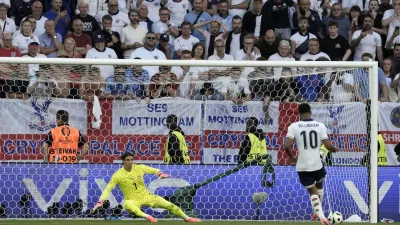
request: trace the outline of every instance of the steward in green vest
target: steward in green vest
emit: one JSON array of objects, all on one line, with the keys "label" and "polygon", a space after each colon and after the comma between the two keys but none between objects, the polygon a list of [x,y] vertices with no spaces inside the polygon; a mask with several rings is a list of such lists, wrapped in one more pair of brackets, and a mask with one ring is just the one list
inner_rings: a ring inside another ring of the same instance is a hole
[{"label": "steward in green vest", "polygon": [[178,119],[176,115],[171,114],[167,116],[166,121],[167,126],[170,131],[167,138],[165,146],[165,150],[164,161],[165,164],[190,164],[190,160],[188,152],[187,143],[186,145],[184,133],[178,125]]},{"label": "steward in green vest", "polygon": [[[378,131],[378,138],[377,136],[378,142],[378,166],[387,166],[387,159],[386,144],[385,144],[383,136]],[[361,164],[365,166],[369,165],[370,155],[368,151],[366,155],[365,155],[361,161]]]},{"label": "steward in green vest", "polygon": [[[241,144],[241,145],[238,157],[238,164],[242,163],[246,161],[251,161],[262,155],[266,155],[267,153],[267,149],[265,137],[264,133],[262,129],[257,129],[258,124],[258,120],[254,117],[251,117],[247,120],[246,125],[246,130],[247,134]],[[265,159],[260,162],[260,164],[265,164],[266,160],[267,159]]]}]

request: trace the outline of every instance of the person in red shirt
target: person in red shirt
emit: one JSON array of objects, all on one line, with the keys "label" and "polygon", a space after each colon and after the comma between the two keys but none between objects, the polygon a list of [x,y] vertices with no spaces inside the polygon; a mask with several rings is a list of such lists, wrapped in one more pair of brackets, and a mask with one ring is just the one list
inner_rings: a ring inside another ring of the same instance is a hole
[{"label": "person in red shirt", "polygon": [[73,32],[67,35],[66,38],[70,37],[74,39],[75,41],[77,50],[79,54],[83,57],[86,55],[87,51],[91,49],[92,47],[92,40],[90,36],[84,33],[83,32],[83,22],[79,19],[75,19],[72,24],[73,30]]},{"label": "person in red shirt", "polygon": [[3,42],[3,46],[4,47],[0,48],[0,57],[21,57],[22,55],[20,51],[16,48],[12,47],[12,34],[10,33],[4,33],[3,36],[2,40]]}]

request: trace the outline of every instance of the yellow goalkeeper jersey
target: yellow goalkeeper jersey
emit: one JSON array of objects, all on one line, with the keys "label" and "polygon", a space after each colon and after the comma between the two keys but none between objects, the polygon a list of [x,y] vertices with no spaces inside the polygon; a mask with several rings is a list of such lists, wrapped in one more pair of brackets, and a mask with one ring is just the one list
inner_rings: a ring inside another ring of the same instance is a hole
[{"label": "yellow goalkeeper jersey", "polygon": [[123,167],[114,173],[111,179],[106,188],[99,199],[106,200],[112,189],[114,189],[117,184],[123,193],[125,200],[133,200],[140,199],[148,192],[144,183],[144,177],[143,179],[144,174],[156,174],[161,170],[143,165],[138,165],[134,164],[130,172],[126,171]]}]

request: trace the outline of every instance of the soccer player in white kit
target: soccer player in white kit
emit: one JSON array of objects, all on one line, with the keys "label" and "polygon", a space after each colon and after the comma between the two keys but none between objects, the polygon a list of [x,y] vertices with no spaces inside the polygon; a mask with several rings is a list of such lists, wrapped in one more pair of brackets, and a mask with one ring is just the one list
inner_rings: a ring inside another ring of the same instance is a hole
[{"label": "soccer player in white kit", "polygon": [[[326,128],[324,124],[313,120],[311,117],[311,109],[310,105],[306,103],[299,104],[300,121],[293,123],[289,126],[284,145],[285,150],[292,162],[296,164],[296,168],[301,184],[306,187],[309,193],[312,206],[314,213],[313,217],[317,216],[323,225],[329,225],[329,223],[325,216],[322,208],[323,190],[323,180],[326,176],[326,172],[320,157],[320,147],[322,143],[330,152],[337,152],[338,148],[334,147],[329,141]],[[294,140],[298,149],[298,160],[293,156],[292,151]]]}]

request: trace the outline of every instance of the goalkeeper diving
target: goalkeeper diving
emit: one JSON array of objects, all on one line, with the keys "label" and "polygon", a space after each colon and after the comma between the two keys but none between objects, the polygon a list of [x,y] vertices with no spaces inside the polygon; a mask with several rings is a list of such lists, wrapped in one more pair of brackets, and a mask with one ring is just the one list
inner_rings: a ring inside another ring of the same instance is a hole
[{"label": "goalkeeper diving", "polygon": [[92,213],[93,213],[102,206],[104,201],[105,201],[112,190],[118,184],[124,196],[124,203],[123,207],[130,213],[146,219],[150,222],[157,222],[157,219],[141,211],[141,206],[148,206],[154,208],[163,208],[168,210],[175,215],[183,219],[187,222],[200,222],[200,219],[189,217],[177,206],[161,197],[147,191],[143,178],[144,174],[153,174],[157,175],[159,179],[168,178],[170,175],[162,173],[159,169],[154,168],[144,165],[134,164],[134,154],[127,152],[122,155],[123,167],[114,173],[106,188],[102,193],[99,200],[93,208]]}]

